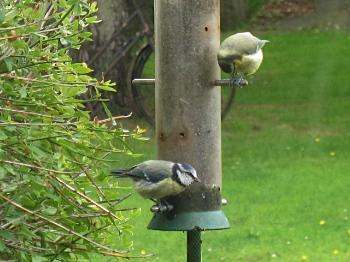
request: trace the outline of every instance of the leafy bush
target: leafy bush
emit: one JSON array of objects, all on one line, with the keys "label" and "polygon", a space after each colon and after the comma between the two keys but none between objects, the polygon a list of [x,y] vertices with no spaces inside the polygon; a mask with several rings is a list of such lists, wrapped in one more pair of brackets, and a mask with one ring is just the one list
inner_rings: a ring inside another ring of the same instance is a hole
[{"label": "leafy bush", "polygon": [[[114,124],[105,125],[105,121],[90,121],[89,115],[78,96],[90,89],[94,90],[94,99],[104,103],[99,94],[99,90],[115,91],[113,85],[107,81],[98,81],[87,74],[92,71],[83,63],[73,63],[68,53],[70,49],[77,49],[83,41],[88,40],[91,34],[85,30],[88,25],[95,22],[96,3],[85,0],[61,0],[47,1],[25,0],[4,0],[2,4],[0,14],[0,189],[0,259],[14,259],[18,261],[65,261],[82,256],[87,257],[94,253],[119,257],[127,257],[124,251],[130,247],[130,243],[123,238],[130,228],[126,222],[133,211],[126,213],[118,209],[118,205],[124,198],[116,188],[116,182],[108,178],[109,161],[107,157],[112,153],[132,154],[127,145],[127,140],[141,138],[142,129],[128,132],[117,123],[118,117],[106,120]],[[119,233],[120,241],[115,240]]]}]

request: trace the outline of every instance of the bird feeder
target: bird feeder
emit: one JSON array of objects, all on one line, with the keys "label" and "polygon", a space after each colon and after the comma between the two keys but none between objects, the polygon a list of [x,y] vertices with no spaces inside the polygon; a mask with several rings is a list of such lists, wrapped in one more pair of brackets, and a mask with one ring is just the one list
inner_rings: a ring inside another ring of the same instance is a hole
[{"label": "bird feeder", "polygon": [[[155,66],[156,134],[158,159],[190,163],[196,170],[202,183],[195,183],[182,193],[165,199],[169,203],[174,207],[170,212],[160,213],[155,213],[148,227],[154,230],[179,231],[188,231],[188,257],[188,261],[199,261],[200,254],[193,254],[189,246],[195,246],[200,247],[200,231],[207,230],[225,229],[229,227],[229,222],[221,209],[222,203],[221,188],[221,98],[220,89],[214,85],[220,81],[220,71],[217,61],[217,54],[220,44],[220,23],[219,0],[188,0],[184,1],[172,0],[156,0],[155,5]],[[151,82],[147,79],[145,83]]]}]

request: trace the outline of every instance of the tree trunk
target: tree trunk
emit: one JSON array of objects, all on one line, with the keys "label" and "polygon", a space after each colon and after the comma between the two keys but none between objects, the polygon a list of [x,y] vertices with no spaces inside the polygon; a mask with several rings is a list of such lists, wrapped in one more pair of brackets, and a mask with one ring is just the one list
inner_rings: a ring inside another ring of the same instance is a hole
[{"label": "tree trunk", "polygon": [[[99,10],[97,15],[101,22],[92,26],[91,30],[93,33],[93,41],[83,46],[80,51],[79,56],[79,60],[87,63],[94,71],[95,76],[99,79],[111,80],[117,84],[117,92],[104,92],[102,96],[110,100],[107,104],[109,109],[113,115],[129,113],[131,111],[129,93],[128,87],[130,79],[128,79],[129,71],[134,56],[144,41],[140,36],[146,30],[153,32],[152,26],[153,16],[153,1],[133,0],[97,0]],[[101,103],[93,103],[89,102],[87,105],[92,112],[92,116],[105,117],[104,111]],[[87,94],[85,98],[89,98]]]}]

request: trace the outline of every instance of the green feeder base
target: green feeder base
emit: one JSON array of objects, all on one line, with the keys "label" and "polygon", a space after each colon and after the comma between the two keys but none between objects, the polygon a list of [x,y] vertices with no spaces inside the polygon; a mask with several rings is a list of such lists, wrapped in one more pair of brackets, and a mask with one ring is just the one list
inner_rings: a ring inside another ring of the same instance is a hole
[{"label": "green feeder base", "polygon": [[228,220],[222,210],[217,210],[215,211],[187,212],[178,213],[171,216],[167,214],[159,213],[155,213],[151,221],[148,226],[148,229],[154,230],[175,231],[180,231],[203,230],[214,230],[225,229],[230,227]]}]

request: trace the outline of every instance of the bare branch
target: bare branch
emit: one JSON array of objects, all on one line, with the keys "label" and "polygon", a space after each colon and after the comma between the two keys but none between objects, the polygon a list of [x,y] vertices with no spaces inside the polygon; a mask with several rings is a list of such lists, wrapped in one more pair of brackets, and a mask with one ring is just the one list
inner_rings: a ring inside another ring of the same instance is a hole
[{"label": "bare branch", "polygon": [[[19,221],[28,216],[28,214],[23,214],[23,215],[12,220],[2,225],[1,225],[0,229],[4,229],[16,222]],[[35,213],[36,213],[40,211],[40,209],[37,210],[32,212]]]},{"label": "bare branch", "polygon": [[44,17],[43,21],[40,26],[40,30],[42,30],[44,27],[47,20],[50,16],[51,15],[54,8],[54,5],[51,4]]},{"label": "bare branch", "polygon": [[7,160],[4,160],[0,159],[0,163],[1,162],[13,165],[27,167],[35,169],[47,171],[52,173],[63,174],[79,174],[79,172],[64,171],[60,171],[46,168],[33,165],[24,163],[11,161]]},{"label": "bare branch", "polygon": [[91,203],[98,208],[108,214],[112,217],[120,221],[122,220],[122,219],[118,217],[109,210],[103,206],[87,196],[73,187],[64,182],[63,180],[57,177],[51,177],[54,179],[71,191],[77,194],[81,197],[85,199],[86,200]]},{"label": "bare branch", "polygon": [[78,164],[81,169],[85,175],[86,175],[89,180],[94,186],[97,190],[97,192],[99,196],[100,200],[104,199],[108,202],[109,206],[110,204],[107,199],[105,194],[104,193],[98,186],[94,180],[91,176],[87,169],[81,164]]},{"label": "bare branch", "polygon": [[99,120],[96,118],[93,120],[98,124],[103,124],[112,122],[116,120],[129,118],[130,117],[132,116],[132,112],[131,112],[127,115],[115,116],[115,117]]},{"label": "bare branch", "polygon": [[[116,205],[122,202],[128,198],[133,194],[131,193],[129,193],[123,197],[118,199],[110,200],[107,202],[114,203],[114,205]],[[104,203],[108,201],[106,201],[101,201],[98,203]]]},{"label": "bare branch", "polygon": [[[31,33],[22,34],[15,37],[19,38],[27,38],[34,34],[41,34],[60,30],[60,28],[53,28],[51,29],[47,29],[35,32],[29,32]],[[10,35],[11,36],[0,37],[0,40],[4,40],[13,39],[14,36]]]},{"label": "bare branch", "polygon": [[70,123],[71,122],[65,123],[60,123],[56,122],[52,123],[36,123],[18,122],[2,122],[1,121],[0,126],[39,126],[37,127],[44,126],[77,126],[75,125],[79,123],[78,122],[74,122]]},{"label": "bare branch", "polygon": [[85,87],[88,85],[94,85],[98,84],[98,81],[88,82],[76,82],[72,83],[68,82],[54,82],[42,80],[34,79],[35,78],[22,77],[12,74],[4,73],[6,74],[0,74],[1,77],[2,75],[5,79],[6,78],[21,80],[28,82],[41,83],[45,84],[62,86],[71,87]]},{"label": "bare branch", "polygon": [[39,116],[43,117],[52,118],[60,118],[60,117],[49,115],[43,114],[32,112],[27,111],[23,110],[19,110],[6,108],[1,108],[0,106],[0,111],[7,111],[17,113],[21,113],[27,115]]},{"label": "bare branch", "polygon": [[17,208],[29,214],[45,221],[52,225],[57,227],[88,242],[93,245],[104,250],[109,251],[104,253],[107,255],[108,254],[113,254],[113,256],[125,258],[129,258],[129,256],[125,255],[120,252],[116,251],[97,242],[78,233],[55,221],[36,213],[22,206],[16,202],[12,200],[1,194],[0,193],[0,198],[1,198]]}]

